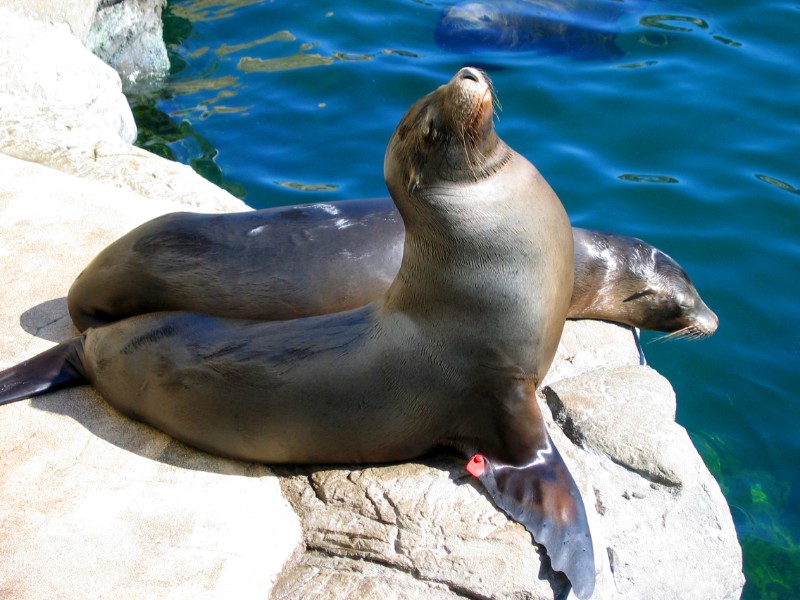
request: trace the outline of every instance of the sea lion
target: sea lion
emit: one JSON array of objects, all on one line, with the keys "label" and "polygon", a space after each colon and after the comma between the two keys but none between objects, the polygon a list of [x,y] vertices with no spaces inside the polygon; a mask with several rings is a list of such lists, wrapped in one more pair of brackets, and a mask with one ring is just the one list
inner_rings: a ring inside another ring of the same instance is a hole
[{"label": "sea lion", "polygon": [[493,90],[487,77],[476,69],[464,68],[448,83],[415,103],[402,119],[388,145],[384,165],[386,183],[406,226],[403,255],[397,276],[381,299],[357,310],[285,321],[262,322],[227,319],[185,312],[152,313],[95,328],[0,374],[0,404],[61,387],[90,382],[113,407],[196,447],[224,456],[268,463],[370,463],[411,459],[447,444],[470,456],[470,468],[502,509],[525,525],[549,553],[553,569],[565,572],[579,598],[591,596],[595,580],[592,541],[579,491],[547,432],[534,394],[553,360],[568,310],[573,284],[572,232],[564,207],[533,165],[502,142],[494,130]]},{"label": "sea lion", "polygon": [[656,248],[636,238],[609,233],[584,230],[575,236],[575,282],[570,310],[570,317],[617,321],[637,328],[670,333],[670,337],[700,338],[712,335],[718,327],[718,317],[703,301],[689,277],[676,261]]},{"label": "sea lion", "polygon": [[641,0],[623,3],[618,0],[526,0],[472,1],[458,3],[442,10],[433,35],[436,43],[445,50],[463,53],[475,53],[491,51],[532,51],[547,55],[558,54],[581,60],[597,59],[609,60],[621,57],[624,53],[614,40],[621,30],[619,21],[624,15],[640,13],[645,3]]},{"label": "sea lion", "polygon": [[[68,311],[79,330],[143,313],[165,310],[187,310],[216,316],[260,320],[281,320],[329,313],[359,307],[379,298],[388,289],[401,264],[404,230],[402,219],[390,198],[302,205],[230,214],[172,213],[142,224],[103,250],[76,279],[68,293]],[[567,318],[609,320],[635,327],[696,337],[713,334],[717,327],[717,316],[705,305],[685,271],[665,253],[635,238],[573,227],[574,287]]]}]

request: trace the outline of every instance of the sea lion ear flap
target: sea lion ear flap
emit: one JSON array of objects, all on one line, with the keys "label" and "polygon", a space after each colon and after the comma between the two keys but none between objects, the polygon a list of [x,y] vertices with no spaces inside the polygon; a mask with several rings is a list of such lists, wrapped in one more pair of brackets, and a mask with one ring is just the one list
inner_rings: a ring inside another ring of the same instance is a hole
[{"label": "sea lion ear flap", "polygon": [[409,179],[408,190],[408,194],[410,197],[414,195],[415,191],[418,189],[420,181],[419,176],[413,170]]},{"label": "sea lion ear flap", "polygon": [[481,455],[474,455],[467,464],[467,470],[483,484],[496,505],[513,519],[524,526],[533,536],[535,542],[544,546],[550,558],[553,570],[563,572],[568,578],[577,597],[584,600],[592,595],[595,585],[595,566],[592,540],[579,490],[551,439],[546,434],[546,444],[536,452],[535,457],[529,464],[519,467],[504,464]]}]

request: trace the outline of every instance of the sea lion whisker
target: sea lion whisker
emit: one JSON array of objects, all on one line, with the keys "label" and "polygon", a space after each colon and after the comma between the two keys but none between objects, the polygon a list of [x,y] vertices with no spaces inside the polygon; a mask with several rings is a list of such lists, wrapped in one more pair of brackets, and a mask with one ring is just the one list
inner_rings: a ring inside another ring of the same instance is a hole
[{"label": "sea lion whisker", "polygon": [[675,340],[684,337],[682,332],[676,331],[674,332],[666,333],[662,335],[656,337],[652,339],[649,343],[662,343]]},{"label": "sea lion whisker", "polygon": [[502,110],[502,105],[498,97],[495,92],[494,84],[490,82],[490,89],[492,97],[492,101],[494,116],[499,122],[500,116],[499,114]]},{"label": "sea lion whisker", "polygon": [[680,339],[685,339],[692,340],[701,339],[708,336],[710,334],[694,325],[690,325],[688,326],[673,332],[668,333],[664,335],[651,340],[653,342],[660,342],[658,343]]},{"label": "sea lion whisker", "polygon": [[478,177],[473,164],[472,159],[472,154],[470,146],[470,142],[467,131],[463,131],[461,137],[460,135],[465,159],[467,168],[475,181],[478,181]]}]

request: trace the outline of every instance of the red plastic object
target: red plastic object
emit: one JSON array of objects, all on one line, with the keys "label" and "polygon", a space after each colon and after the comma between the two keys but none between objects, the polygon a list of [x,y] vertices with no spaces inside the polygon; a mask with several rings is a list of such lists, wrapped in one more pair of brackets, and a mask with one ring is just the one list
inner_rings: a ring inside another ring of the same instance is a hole
[{"label": "red plastic object", "polygon": [[484,474],[485,468],[485,460],[482,454],[476,454],[469,460],[466,466],[466,470],[472,475],[477,478]]}]

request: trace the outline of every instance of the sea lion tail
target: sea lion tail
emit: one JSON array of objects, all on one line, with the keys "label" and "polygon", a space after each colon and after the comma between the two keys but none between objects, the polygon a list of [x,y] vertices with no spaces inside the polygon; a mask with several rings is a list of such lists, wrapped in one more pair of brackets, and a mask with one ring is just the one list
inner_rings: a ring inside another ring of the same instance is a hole
[{"label": "sea lion tail", "polygon": [[592,539],[580,493],[563,460],[548,434],[547,444],[531,463],[520,467],[500,463],[478,454],[472,457],[467,465],[467,470],[481,481],[497,506],[513,519],[523,525],[533,536],[535,542],[545,547],[553,570],[563,572],[569,580],[576,596],[582,600],[590,597],[594,591],[596,574]]},{"label": "sea lion tail", "polygon": [[26,361],[0,372],[0,405],[64,388],[71,387],[88,383],[82,361],[84,336],[80,336],[62,343]]}]

